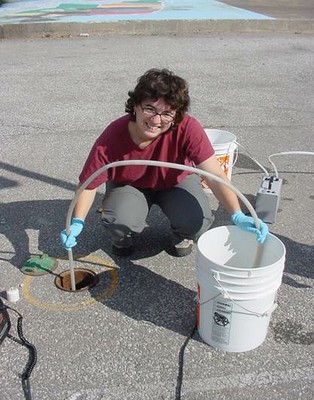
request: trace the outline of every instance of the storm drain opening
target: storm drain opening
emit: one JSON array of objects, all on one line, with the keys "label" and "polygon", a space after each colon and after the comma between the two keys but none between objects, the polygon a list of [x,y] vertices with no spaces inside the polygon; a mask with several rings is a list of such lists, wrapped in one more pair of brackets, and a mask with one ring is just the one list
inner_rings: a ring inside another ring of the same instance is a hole
[{"label": "storm drain opening", "polygon": [[82,268],[75,268],[74,270],[75,284],[76,290],[72,290],[71,281],[71,271],[69,270],[64,271],[57,276],[54,281],[56,286],[60,289],[65,291],[74,292],[87,290],[91,288],[97,284],[99,280],[98,276],[95,272],[88,269]]}]

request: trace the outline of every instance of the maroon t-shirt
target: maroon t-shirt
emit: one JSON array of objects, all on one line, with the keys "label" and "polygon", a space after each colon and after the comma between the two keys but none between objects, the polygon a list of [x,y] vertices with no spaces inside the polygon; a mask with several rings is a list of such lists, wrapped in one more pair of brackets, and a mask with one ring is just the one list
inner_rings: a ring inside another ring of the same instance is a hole
[{"label": "maroon t-shirt", "polygon": [[[98,169],[112,162],[124,160],[152,160],[176,163],[191,166],[200,164],[214,154],[213,148],[203,128],[197,120],[186,114],[175,131],[169,130],[159,136],[144,149],[140,149],[132,140],[128,130],[130,115],[126,115],[114,121],[106,128],[96,141],[87,159],[79,178],[81,183],[87,180]],[[139,188],[150,188],[156,190],[168,189],[181,182],[190,172],[170,168],[149,166],[123,166],[109,169],[98,176],[88,185],[88,189],[96,188],[108,180],[118,184],[124,185],[128,184]]]}]

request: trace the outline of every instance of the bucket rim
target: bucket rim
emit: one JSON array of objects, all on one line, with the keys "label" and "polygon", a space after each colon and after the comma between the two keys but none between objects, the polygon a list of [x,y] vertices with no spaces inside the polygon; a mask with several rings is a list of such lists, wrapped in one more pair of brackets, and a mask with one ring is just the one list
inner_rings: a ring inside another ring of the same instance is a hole
[{"label": "bucket rim", "polygon": [[[257,272],[255,271],[264,272],[273,268],[273,265],[278,263],[280,259],[275,263],[261,267],[253,268],[244,268],[228,266],[228,265],[219,264],[218,265],[216,261],[215,264],[221,267],[231,271],[246,272]],[[211,233],[211,234],[215,231],[229,229],[227,230],[235,231],[239,231],[239,228],[234,225],[222,225],[224,226],[215,227],[207,231],[200,236],[197,242],[197,252],[203,256],[204,257],[206,257],[204,253],[199,247],[199,242],[202,241],[206,234]],[[268,236],[279,243],[282,248],[283,253],[281,258],[285,259],[286,255],[286,249],[284,244],[278,237],[273,234],[269,232]],[[240,232],[245,233],[245,232],[240,230]]]},{"label": "bucket rim", "polygon": [[[233,143],[237,140],[237,136],[233,133],[229,131],[215,128],[203,127],[204,130],[207,136],[209,136],[210,132],[214,133],[218,133],[227,134],[231,137],[230,138],[227,142],[222,142],[218,144],[220,144],[232,142]],[[212,144],[214,144],[213,142]]]},{"label": "bucket rim", "polygon": [[233,142],[217,143],[212,143],[212,146],[215,151],[216,155],[218,155],[218,156],[223,154],[228,155],[234,155],[235,151],[237,148],[238,147],[236,143],[232,141]]}]

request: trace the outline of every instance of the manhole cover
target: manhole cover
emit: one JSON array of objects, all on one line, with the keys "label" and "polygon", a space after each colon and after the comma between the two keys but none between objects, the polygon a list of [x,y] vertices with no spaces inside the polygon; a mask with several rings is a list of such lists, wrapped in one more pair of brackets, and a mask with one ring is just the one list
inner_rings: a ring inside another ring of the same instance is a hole
[{"label": "manhole cover", "polygon": [[57,260],[53,258],[48,256],[47,254],[45,254],[38,256],[34,256],[25,261],[21,268],[21,272],[27,275],[36,276],[38,276],[50,273],[56,269],[58,265]]}]

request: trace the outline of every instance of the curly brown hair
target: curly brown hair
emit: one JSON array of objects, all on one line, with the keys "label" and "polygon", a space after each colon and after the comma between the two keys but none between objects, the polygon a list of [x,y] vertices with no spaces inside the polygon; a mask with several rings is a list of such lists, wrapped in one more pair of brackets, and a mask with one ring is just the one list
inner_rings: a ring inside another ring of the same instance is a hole
[{"label": "curly brown hair", "polygon": [[155,101],[162,98],[170,105],[172,109],[176,111],[174,123],[174,128],[183,118],[185,113],[188,109],[190,104],[190,100],[187,82],[182,78],[176,75],[171,71],[165,68],[161,69],[154,68],[147,71],[139,78],[135,89],[128,92],[129,97],[125,104],[125,111],[133,116],[134,116],[134,107],[140,104],[144,101],[148,99]]}]

